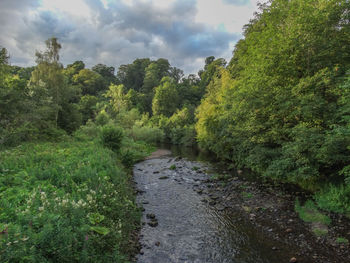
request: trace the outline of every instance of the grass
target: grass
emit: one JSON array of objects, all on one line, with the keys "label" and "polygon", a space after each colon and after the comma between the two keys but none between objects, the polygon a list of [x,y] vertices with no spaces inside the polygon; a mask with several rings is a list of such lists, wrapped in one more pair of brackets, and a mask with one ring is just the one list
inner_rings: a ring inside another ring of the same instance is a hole
[{"label": "grass", "polygon": [[227,174],[215,174],[213,175],[209,178],[213,181],[216,181],[227,180],[231,178],[231,175]]},{"label": "grass", "polygon": [[174,164],[170,166],[169,169],[172,170],[176,170],[176,164],[175,166]]},{"label": "grass", "polygon": [[246,192],[242,192],[241,194],[243,198],[248,199],[249,199],[253,197],[253,194],[251,193]]},{"label": "grass", "polygon": [[314,234],[318,237],[320,237],[324,236],[328,234],[328,230],[326,229],[319,228],[315,228],[312,230]]},{"label": "grass", "polygon": [[[131,251],[130,241],[132,233],[139,226],[140,210],[136,205],[133,190],[131,186],[129,170],[124,168],[120,156],[92,140],[70,140],[58,143],[42,143],[34,144],[30,143],[0,152],[0,262],[127,262],[128,256]],[[146,144],[129,141],[122,146],[121,153],[127,150],[131,152],[134,160],[146,155],[151,151]]]},{"label": "grass", "polygon": [[349,240],[343,237],[338,237],[336,240],[337,243],[342,244],[349,244]]},{"label": "grass", "polygon": [[319,207],[325,210],[350,215],[350,186],[346,185],[340,185],[336,186],[331,184],[326,186],[321,190],[321,191],[315,194],[315,198]]},{"label": "grass", "polygon": [[325,225],[329,225],[331,223],[331,219],[326,215],[322,214],[317,208],[314,202],[311,200],[306,201],[304,205],[302,207],[301,205],[298,199],[297,198],[295,205],[295,210],[303,221],[311,223],[320,223]]}]

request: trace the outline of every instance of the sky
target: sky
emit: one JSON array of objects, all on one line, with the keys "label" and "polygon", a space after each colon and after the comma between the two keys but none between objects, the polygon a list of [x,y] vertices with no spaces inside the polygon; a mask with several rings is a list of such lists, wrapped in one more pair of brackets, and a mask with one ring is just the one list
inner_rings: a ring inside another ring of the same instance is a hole
[{"label": "sky", "polygon": [[70,64],[77,60],[82,60],[88,68],[101,63],[117,68],[123,64],[128,64],[137,58],[143,58],[147,57],[152,59],[167,58],[171,64],[184,70],[187,74],[196,72],[203,67],[205,58],[209,56],[230,60],[235,43],[242,37],[242,27],[249,22],[257,8],[257,0],[0,0],[0,46],[7,49],[11,57],[10,61],[12,65],[27,66],[35,65],[35,51],[41,51],[45,49],[45,40],[51,37],[57,37],[62,46],[59,58],[64,65]]}]

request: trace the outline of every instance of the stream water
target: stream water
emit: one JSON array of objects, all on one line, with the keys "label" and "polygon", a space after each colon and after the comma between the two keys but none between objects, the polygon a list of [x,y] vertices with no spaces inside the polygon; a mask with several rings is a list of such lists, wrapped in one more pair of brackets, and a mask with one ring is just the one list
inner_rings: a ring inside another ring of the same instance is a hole
[{"label": "stream water", "polygon": [[[172,155],[159,157],[138,163],[134,168],[134,177],[140,193],[137,198],[138,202],[144,207],[143,220],[144,224],[142,228],[140,241],[143,248],[137,258],[137,262],[143,263],[194,262],[224,262],[247,263],[275,263],[288,262],[294,250],[283,244],[278,244],[254,228],[251,223],[229,209],[225,209],[212,205],[205,200],[206,193],[198,191],[198,187],[209,178],[207,171],[214,168],[208,162],[208,156],[200,156],[198,151],[182,148],[172,148]],[[279,250],[272,250],[276,246]],[[180,158],[175,156],[185,157]]]}]

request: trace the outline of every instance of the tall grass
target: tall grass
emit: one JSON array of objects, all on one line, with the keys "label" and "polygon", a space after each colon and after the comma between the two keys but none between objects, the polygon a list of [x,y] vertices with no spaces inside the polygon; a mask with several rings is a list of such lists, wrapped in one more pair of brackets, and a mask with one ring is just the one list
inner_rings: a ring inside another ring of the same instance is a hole
[{"label": "tall grass", "polygon": [[[0,262],[125,262],[130,251],[129,239],[131,234],[139,224],[140,212],[135,203],[129,176],[121,163],[119,156],[92,140],[78,141],[72,139],[65,142],[53,143],[25,144],[12,149],[0,152]],[[133,151],[136,159],[146,155],[150,149],[144,144],[137,144],[132,141],[128,141],[128,151]]]}]

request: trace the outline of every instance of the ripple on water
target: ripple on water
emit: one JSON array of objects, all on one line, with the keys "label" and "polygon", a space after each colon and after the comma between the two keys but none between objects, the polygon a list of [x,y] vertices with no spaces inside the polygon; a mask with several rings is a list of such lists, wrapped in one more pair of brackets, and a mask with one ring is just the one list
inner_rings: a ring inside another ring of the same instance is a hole
[{"label": "ripple on water", "polygon": [[[203,167],[203,164],[182,159],[178,160],[171,157],[164,157],[150,159],[137,164],[134,169],[134,176],[140,191],[146,191],[138,197],[138,201],[145,209],[142,221],[148,222],[151,220],[145,214],[154,213],[158,224],[155,228],[145,223],[141,231],[142,237],[140,241],[143,246],[143,254],[138,255],[138,262],[147,263],[190,262],[265,263],[274,263],[287,262],[289,250],[278,243],[279,251],[272,251],[272,247],[277,245],[274,241],[266,239],[263,234],[256,231],[249,222],[245,222],[239,215],[225,211],[218,211],[207,203],[202,202],[203,196],[193,190],[193,186],[200,183],[198,179],[203,180],[210,177],[204,173],[193,171],[192,167]],[[172,165],[176,165],[176,170],[168,169]],[[169,178],[163,179],[158,179],[165,176]]]}]

